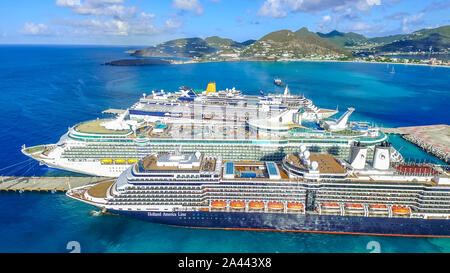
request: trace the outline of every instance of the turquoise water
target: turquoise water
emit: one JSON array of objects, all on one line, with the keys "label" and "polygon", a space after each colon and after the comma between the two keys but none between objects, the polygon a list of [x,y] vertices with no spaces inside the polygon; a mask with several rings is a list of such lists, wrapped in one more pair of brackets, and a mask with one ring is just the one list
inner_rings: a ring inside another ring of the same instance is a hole
[{"label": "turquoise water", "polygon": [[[348,107],[356,107],[352,120],[368,120],[383,126],[405,126],[450,123],[448,112],[450,99],[449,85],[450,81],[449,68],[396,65],[395,74],[390,74],[383,64],[325,63],[302,62],[290,63],[263,63],[259,62],[221,63],[136,67],[116,67],[100,65],[105,62],[125,58],[125,47],[19,46],[0,46],[0,134],[2,138],[0,153],[0,173],[22,175],[74,175],[70,173],[47,168],[30,161],[12,168],[3,168],[28,159],[20,153],[21,145],[36,145],[46,143],[55,143],[68,127],[78,122],[96,118],[107,108],[124,108],[130,106],[145,92],[155,89],[174,90],[183,85],[195,88],[206,88],[207,82],[215,80],[219,89],[235,87],[249,94],[259,94],[260,90],[282,93],[283,89],[273,86],[273,78],[278,76],[286,82],[293,93],[303,93],[321,107],[344,109]],[[68,252],[65,247],[69,241],[79,241],[82,252],[370,252],[366,248],[368,242],[375,240],[380,243],[382,252],[450,252],[450,240],[314,234],[186,229],[166,226],[115,216],[88,216],[91,206],[70,199],[61,194],[26,193],[22,194],[0,193],[0,252]],[[392,142],[406,157],[440,162],[397,136],[391,136]]]}]

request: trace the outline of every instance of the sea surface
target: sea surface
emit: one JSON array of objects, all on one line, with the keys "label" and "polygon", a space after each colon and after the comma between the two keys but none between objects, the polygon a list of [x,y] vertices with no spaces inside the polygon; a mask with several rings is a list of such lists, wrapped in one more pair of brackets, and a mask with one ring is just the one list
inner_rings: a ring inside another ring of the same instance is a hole
[{"label": "sea surface", "polygon": [[[357,108],[350,120],[368,120],[383,127],[440,124],[450,124],[450,72],[449,68],[402,65],[395,65],[395,74],[391,74],[385,64],[374,64],[323,62],[242,62],[130,67],[104,66],[105,62],[127,58],[125,52],[133,47],[57,46],[0,46],[0,157],[0,175],[35,175],[62,176],[75,174],[40,166],[20,153],[22,144],[29,146],[55,142],[74,124],[102,116],[101,111],[110,108],[125,108],[136,102],[142,95],[154,89],[175,90],[180,86],[189,86],[193,88],[206,88],[208,81],[215,81],[219,89],[236,87],[248,94],[257,94],[261,91],[282,93],[283,89],[273,85],[273,78],[279,77],[288,84],[292,93],[303,94],[320,107],[344,110],[349,107]],[[64,194],[26,193],[0,193],[0,252],[69,252],[66,245],[71,241],[79,242],[82,252],[370,252],[367,246],[370,241],[379,242],[381,252],[450,252],[450,239],[405,238],[272,232],[205,230],[172,227],[144,222],[119,216],[89,216],[92,206],[67,198]],[[397,136],[390,136],[394,145],[407,158],[438,163],[443,163]]]}]

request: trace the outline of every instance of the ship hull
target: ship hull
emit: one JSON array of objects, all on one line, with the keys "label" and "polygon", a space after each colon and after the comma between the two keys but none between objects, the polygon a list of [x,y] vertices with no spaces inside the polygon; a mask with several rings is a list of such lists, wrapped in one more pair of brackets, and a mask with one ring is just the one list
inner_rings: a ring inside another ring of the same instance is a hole
[{"label": "ship hull", "polygon": [[177,226],[199,228],[250,230],[282,231],[299,232],[328,233],[363,235],[403,236],[416,237],[450,237],[450,220],[442,219],[435,219],[383,217],[342,216],[336,215],[301,214],[285,213],[258,213],[236,212],[194,212],[190,211],[176,212],[127,211],[117,210],[107,210],[111,213],[133,217],[156,223]]}]

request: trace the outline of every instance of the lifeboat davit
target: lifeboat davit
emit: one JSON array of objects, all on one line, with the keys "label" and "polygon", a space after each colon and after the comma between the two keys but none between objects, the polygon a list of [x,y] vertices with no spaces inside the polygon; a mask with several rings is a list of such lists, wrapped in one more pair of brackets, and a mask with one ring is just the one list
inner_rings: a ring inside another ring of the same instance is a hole
[{"label": "lifeboat davit", "polygon": [[263,209],[264,207],[264,203],[259,201],[252,201],[249,203],[249,207],[253,209]]},{"label": "lifeboat davit", "polygon": [[407,207],[397,206],[393,206],[392,208],[392,212],[394,213],[403,215],[408,214],[410,213],[410,209]]},{"label": "lifeboat davit", "polygon": [[287,204],[287,208],[293,210],[303,210],[303,204],[301,203],[295,202],[291,202]]},{"label": "lifeboat davit", "polygon": [[230,207],[239,209],[244,208],[245,208],[245,202],[241,201],[233,201],[230,203]]},{"label": "lifeboat davit", "polygon": [[224,201],[213,201],[211,204],[212,207],[215,208],[225,208],[227,205],[228,204]]},{"label": "lifeboat davit", "polygon": [[283,210],[284,208],[284,204],[281,202],[269,202],[268,204],[268,208],[274,210]]}]

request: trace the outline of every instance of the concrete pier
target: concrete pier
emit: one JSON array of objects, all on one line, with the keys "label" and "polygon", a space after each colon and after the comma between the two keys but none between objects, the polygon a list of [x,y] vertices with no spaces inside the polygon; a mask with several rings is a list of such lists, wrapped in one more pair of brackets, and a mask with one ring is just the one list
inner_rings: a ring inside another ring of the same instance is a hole
[{"label": "concrete pier", "polygon": [[115,109],[112,108],[102,111],[103,114],[114,114],[119,115],[125,112],[127,110],[119,109]]},{"label": "concrete pier", "polygon": [[449,164],[450,162],[450,125],[430,125],[428,126],[415,126],[409,127],[387,128],[379,128],[384,132],[390,134],[401,134],[402,138],[416,145],[421,148],[428,153],[433,155]]},{"label": "concrete pier", "polygon": [[0,176],[0,191],[12,191],[16,192],[20,191],[24,192],[29,191],[42,191],[47,192],[56,191],[66,192],[69,188],[73,188],[87,185],[102,182],[113,181],[114,179],[106,177],[26,177],[4,176]]}]

